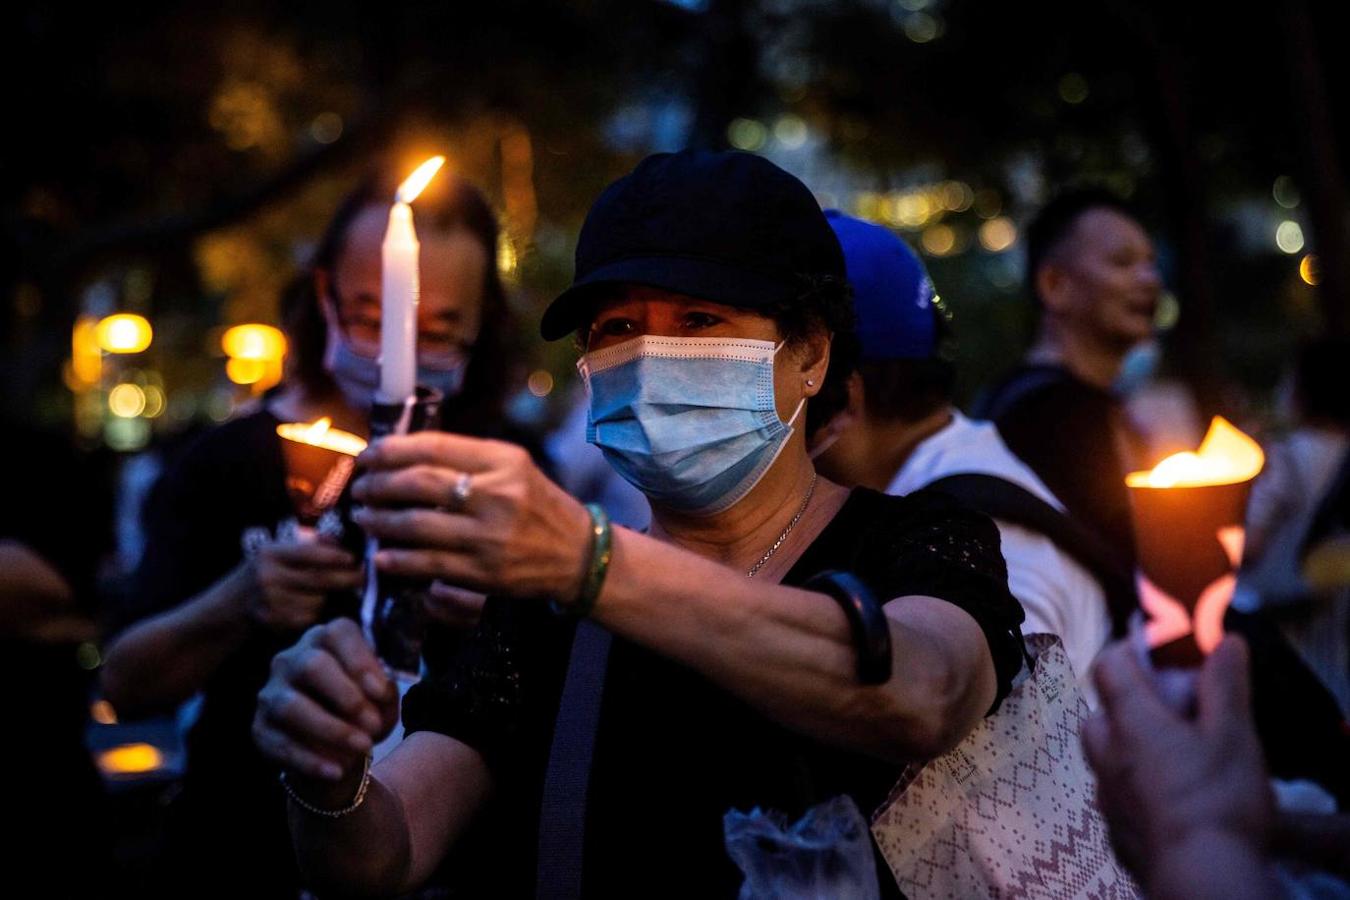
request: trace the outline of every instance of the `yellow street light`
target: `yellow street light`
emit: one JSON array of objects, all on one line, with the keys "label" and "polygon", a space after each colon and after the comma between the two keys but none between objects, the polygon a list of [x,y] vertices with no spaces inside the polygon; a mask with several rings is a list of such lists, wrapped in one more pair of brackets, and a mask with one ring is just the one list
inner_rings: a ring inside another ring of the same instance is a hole
[{"label": "yellow street light", "polygon": [[139,315],[123,313],[108,316],[99,321],[95,329],[96,340],[100,348],[108,353],[123,354],[139,353],[148,348],[152,341],[153,331],[149,321]]},{"label": "yellow street light", "polygon": [[221,346],[226,355],[233,359],[263,361],[280,359],[286,354],[287,342],[284,334],[277,328],[262,324],[250,323],[234,326],[225,331],[221,339]]},{"label": "yellow street light", "polygon": [[230,358],[226,364],[226,375],[232,382],[242,385],[254,385],[261,381],[267,373],[267,361],[263,360],[239,358]]}]

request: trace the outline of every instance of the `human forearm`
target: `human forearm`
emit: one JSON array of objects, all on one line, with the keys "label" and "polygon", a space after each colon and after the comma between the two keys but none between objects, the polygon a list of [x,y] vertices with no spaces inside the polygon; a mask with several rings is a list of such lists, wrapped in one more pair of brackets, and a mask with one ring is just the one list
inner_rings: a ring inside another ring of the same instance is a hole
[{"label": "human forearm", "polygon": [[102,675],[103,695],[124,715],[133,716],[171,707],[200,690],[215,670],[246,638],[249,626],[244,595],[253,583],[243,564],[197,596],[173,610],[142,620],[119,635],[107,650]]},{"label": "human forearm", "polygon": [[872,755],[894,759],[929,756],[948,748],[974,725],[993,700],[995,681],[984,638],[974,620],[951,604],[933,598],[907,597],[888,604],[894,666],[891,680],[880,686],[861,685],[856,677],[856,657],[847,620],[831,598],[801,590],[756,582],[733,574],[723,566],[630,532],[616,530],[613,566],[593,615],[605,626],[701,672],[784,725]]},{"label": "human forearm", "polygon": [[[320,816],[291,803],[290,826],[300,865],[320,893],[387,896],[409,892],[423,883],[439,865],[447,849],[458,839],[491,793],[492,781],[482,757],[467,745],[431,731],[411,734],[372,770],[370,785],[363,802],[353,812],[338,818]],[[341,809],[351,802],[359,787],[361,767],[354,767],[338,783],[289,774],[294,790],[310,804],[322,809]]]},{"label": "human forearm", "polygon": [[[411,858],[408,830],[402,804],[397,794],[373,775],[361,806],[349,814],[338,818],[321,816],[305,810],[292,801],[289,805],[289,823],[298,863],[311,887],[322,896],[392,896],[408,890]],[[339,809],[351,801],[359,787],[361,772],[357,770],[340,783],[328,783],[292,776],[295,788],[310,804],[322,809]]]},{"label": "human forearm", "polygon": [[[951,746],[993,702],[997,683],[988,642],[975,619],[954,605],[929,597],[906,597],[888,606],[896,665],[887,685],[860,686],[848,622],[832,598],[753,579],[687,550],[620,528],[613,530],[613,559],[593,614],[602,626],[701,672],[785,725],[838,744],[889,758],[927,756]],[[377,568],[390,574],[434,578],[527,603],[546,596],[568,603],[581,592],[594,522],[585,509],[537,471],[522,450],[490,442],[430,433],[383,441],[360,457],[368,471],[353,484],[354,498],[367,505],[354,516],[359,524],[387,545],[373,558]],[[472,499],[456,512],[437,508],[466,476],[473,485]]]}]

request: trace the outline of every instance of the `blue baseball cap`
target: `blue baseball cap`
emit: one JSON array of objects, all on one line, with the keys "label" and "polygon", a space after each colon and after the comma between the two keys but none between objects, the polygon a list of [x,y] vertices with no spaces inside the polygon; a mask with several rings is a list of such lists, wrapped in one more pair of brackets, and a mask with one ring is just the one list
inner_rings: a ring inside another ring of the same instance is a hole
[{"label": "blue baseball cap", "polygon": [[825,215],[843,249],[848,279],[852,287],[862,358],[866,360],[908,359],[926,359],[942,355],[943,336],[939,331],[938,319],[943,315],[935,289],[923,263],[907,244],[887,229],[846,215],[836,210],[826,210]]}]

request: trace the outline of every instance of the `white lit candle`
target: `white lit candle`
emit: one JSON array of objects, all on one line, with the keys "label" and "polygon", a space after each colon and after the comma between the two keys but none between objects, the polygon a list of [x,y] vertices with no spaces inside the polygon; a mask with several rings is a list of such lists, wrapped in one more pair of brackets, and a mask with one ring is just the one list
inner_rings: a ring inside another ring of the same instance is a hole
[{"label": "white lit candle", "polygon": [[418,196],[445,161],[445,156],[436,156],[420,165],[399,188],[389,216],[388,225],[382,248],[382,300],[380,400],[399,404],[415,394],[416,385],[417,308],[419,296],[419,243],[415,231],[410,203]]}]

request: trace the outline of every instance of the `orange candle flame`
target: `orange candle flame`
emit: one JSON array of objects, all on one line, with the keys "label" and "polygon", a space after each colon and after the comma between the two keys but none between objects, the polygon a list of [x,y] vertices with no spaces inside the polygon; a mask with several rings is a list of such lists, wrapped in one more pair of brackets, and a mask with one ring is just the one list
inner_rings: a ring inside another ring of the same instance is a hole
[{"label": "orange candle flame", "polygon": [[152,745],[145,743],[130,743],[104,750],[97,756],[97,763],[100,769],[105,775],[116,776],[137,775],[155,771],[163,767],[165,761],[160,751]]},{"label": "orange candle flame", "polygon": [[396,201],[400,203],[410,203],[417,198],[431,180],[437,173],[446,161],[446,157],[442,155],[437,155],[423,162],[399,187],[396,194]]},{"label": "orange candle flame", "polygon": [[320,447],[350,456],[357,456],[367,447],[367,441],[357,435],[332,427],[331,417],[323,417],[312,423],[285,423],[277,426],[277,432],[282,438],[304,444]]},{"label": "orange candle flame", "polygon": [[1240,483],[1255,477],[1264,465],[1264,455],[1258,443],[1223,418],[1216,416],[1212,421],[1209,430],[1197,451],[1184,451],[1167,457],[1151,470],[1130,473],[1126,479],[1127,486],[1134,488],[1158,488],[1191,487]]}]

